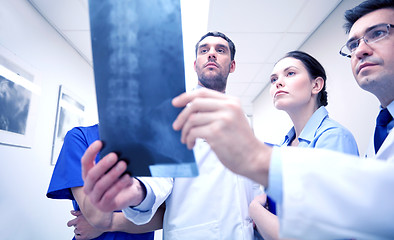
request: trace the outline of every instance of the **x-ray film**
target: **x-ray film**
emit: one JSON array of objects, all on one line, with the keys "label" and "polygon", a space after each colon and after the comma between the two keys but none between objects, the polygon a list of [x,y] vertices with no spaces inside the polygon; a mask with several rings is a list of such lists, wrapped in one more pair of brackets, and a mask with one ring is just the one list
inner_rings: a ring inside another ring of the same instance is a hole
[{"label": "x-ray film", "polygon": [[180,133],[172,130],[172,123],[181,110],[174,108],[171,104],[172,98],[185,91],[185,79],[181,19],[180,0],[89,0],[89,7],[94,70],[99,118],[99,128],[100,138],[104,143],[104,147],[100,153],[101,158],[110,152],[116,152],[120,158],[128,163],[128,172],[133,176],[178,177],[190,177],[198,175],[198,171],[193,152],[180,142]]}]

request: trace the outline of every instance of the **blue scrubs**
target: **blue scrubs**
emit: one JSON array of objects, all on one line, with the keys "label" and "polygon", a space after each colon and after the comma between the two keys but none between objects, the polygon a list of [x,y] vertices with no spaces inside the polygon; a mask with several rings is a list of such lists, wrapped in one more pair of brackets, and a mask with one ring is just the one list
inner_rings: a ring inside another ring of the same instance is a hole
[{"label": "blue scrubs", "polygon": [[[81,166],[81,158],[90,144],[99,139],[99,135],[98,124],[88,127],[75,127],[66,134],[63,145],[56,164],[48,190],[47,195],[48,198],[59,199],[71,199],[75,210],[79,210],[79,207],[72,194],[71,189],[73,187],[82,187],[84,183],[82,179]],[[121,232],[106,232],[94,239],[103,240],[154,240],[154,232],[152,232],[141,234],[132,234]],[[99,159],[99,156],[96,157],[96,163]]]}]

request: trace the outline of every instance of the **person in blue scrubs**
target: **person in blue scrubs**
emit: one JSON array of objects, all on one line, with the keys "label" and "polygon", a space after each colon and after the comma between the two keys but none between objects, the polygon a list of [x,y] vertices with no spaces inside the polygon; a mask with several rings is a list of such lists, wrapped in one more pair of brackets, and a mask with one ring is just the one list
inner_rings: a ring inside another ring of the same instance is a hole
[{"label": "person in blue scrubs", "polygon": [[[286,111],[294,125],[287,134],[280,146],[292,146],[308,148],[323,148],[354,155],[358,155],[358,148],[355,140],[352,134],[344,127],[330,118],[325,107],[328,103],[327,101],[326,82],[326,74],[324,69],[318,61],[307,53],[300,51],[293,51],[288,53],[276,63],[270,76],[271,84],[270,91],[275,107],[280,110]],[[250,205],[249,209],[249,213],[254,221],[259,232],[264,239],[279,239],[279,222],[276,216],[275,203],[264,194],[256,197]]]},{"label": "person in blue scrubs", "polygon": [[[111,240],[154,240],[154,230],[162,228],[162,223],[163,211],[158,212],[151,222],[145,225],[138,226],[127,220],[124,216],[122,212],[102,212],[90,205],[90,201],[85,201],[85,196],[83,192],[83,182],[81,170],[81,158],[88,147],[91,143],[99,139],[99,135],[98,124],[87,127],[75,127],[66,134],[62,148],[55,166],[47,193],[47,198],[58,199],[71,199],[74,207],[73,215],[78,218],[70,221],[68,225],[76,227],[74,231],[75,235],[73,239],[88,239]],[[89,224],[89,220],[94,221],[101,228],[95,228]],[[96,163],[100,157],[96,156]]]}]

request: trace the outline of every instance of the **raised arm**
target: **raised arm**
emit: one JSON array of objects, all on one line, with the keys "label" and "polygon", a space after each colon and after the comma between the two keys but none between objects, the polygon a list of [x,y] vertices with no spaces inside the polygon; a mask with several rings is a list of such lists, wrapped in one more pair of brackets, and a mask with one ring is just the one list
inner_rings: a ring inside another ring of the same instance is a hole
[{"label": "raised arm", "polygon": [[126,163],[123,161],[118,161],[118,156],[114,153],[110,153],[103,158],[96,164],[94,159],[102,147],[102,141],[94,141],[85,152],[81,160],[82,166],[82,176],[84,181],[84,185],[83,189],[91,204],[103,212],[109,212],[140,204],[146,195],[146,189],[138,180],[124,173],[126,169]]},{"label": "raised arm", "polygon": [[268,171],[272,148],[259,141],[254,135],[245,116],[238,99],[209,89],[204,88],[189,93],[185,93],[173,99],[173,105],[176,107],[183,107],[187,106],[178,116],[173,125],[174,130],[182,130],[181,141],[187,145],[190,150],[194,146],[196,138],[202,138],[206,140],[224,165],[234,172],[248,177],[266,186],[268,182]]}]

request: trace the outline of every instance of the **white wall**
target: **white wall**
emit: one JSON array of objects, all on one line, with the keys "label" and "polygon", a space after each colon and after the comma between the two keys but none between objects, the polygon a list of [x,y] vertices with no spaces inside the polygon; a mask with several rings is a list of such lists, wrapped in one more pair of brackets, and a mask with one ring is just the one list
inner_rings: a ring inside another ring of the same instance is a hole
[{"label": "white wall", "polygon": [[0,45],[17,56],[23,63],[32,67],[37,74],[41,89],[41,93],[38,97],[36,127],[35,125],[33,144],[31,149],[25,149],[0,145],[0,210],[1,214],[0,223],[0,239],[4,240],[25,239],[39,239],[43,240],[64,239],[71,239],[73,235],[73,229],[67,227],[66,223],[71,217],[69,211],[72,207],[71,202],[66,200],[50,200],[45,196],[53,169],[50,163],[51,149],[55,120],[59,85],[62,84],[80,98],[86,106],[87,118],[86,124],[90,125],[97,122],[97,115],[92,68],[73,50],[57,32],[52,29],[26,0],[0,0]]},{"label": "white wall", "polygon": [[[347,36],[342,27],[344,23],[344,19],[343,15],[345,11],[359,4],[362,0],[344,0],[300,48],[299,50],[306,51],[316,58],[325,68],[327,75],[328,107],[327,107],[331,117],[349,129],[355,137],[359,146],[360,154],[364,155],[374,128],[374,122],[379,110],[379,102],[373,95],[361,89],[357,84],[351,72],[350,64],[350,60],[338,54],[340,48],[347,41]],[[269,95],[269,86],[254,100],[254,109],[253,122],[256,135],[263,141],[280,141],[292,125],[290,120],[284,112],[276,110],[273,106],[271,98]]]}]

